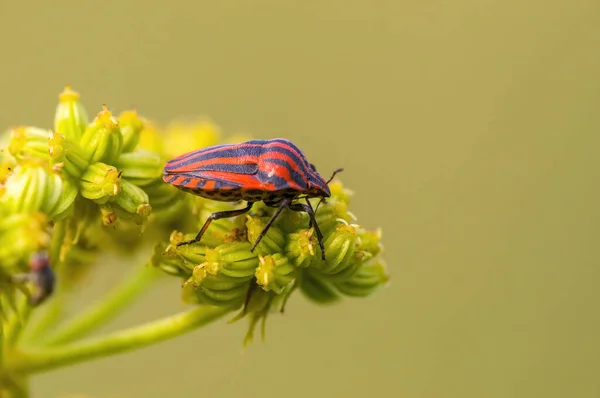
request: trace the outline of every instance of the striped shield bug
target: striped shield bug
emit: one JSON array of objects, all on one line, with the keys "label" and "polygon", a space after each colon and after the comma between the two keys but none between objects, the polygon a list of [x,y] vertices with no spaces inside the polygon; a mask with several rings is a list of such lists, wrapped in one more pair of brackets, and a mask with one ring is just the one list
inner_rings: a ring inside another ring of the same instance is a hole
[{"label": "striped shield bug", "polygon": [[[267,140],[253,140],[237,144],[227,144],[208,147],[186,153],[167,162],[164,168],[163,177],[164,181],[182,190],[208,199],[229,202],[247,201],[246,207],[234,210],[215,212],[206,221],[194,239],[179,243],[178,246],[199,242],[213,220],[238,216],[250,211],[254,203],[262,201],[268,206],[277,208],[251,247],[252,252],[276,219],[285,208],[295,211],[308,213],[310,221],[309,227],[314,227],[324,261],[325,253],[322,234],[315,220],[315,212],[308,199],[313,198],[325,199],[331,196],[328,184],[341,169],[336,170],[328,181],[324,180],[298,147],[288,140],[279,138]],[[305,199],[307,203],[296,203],[297,199]]]}]

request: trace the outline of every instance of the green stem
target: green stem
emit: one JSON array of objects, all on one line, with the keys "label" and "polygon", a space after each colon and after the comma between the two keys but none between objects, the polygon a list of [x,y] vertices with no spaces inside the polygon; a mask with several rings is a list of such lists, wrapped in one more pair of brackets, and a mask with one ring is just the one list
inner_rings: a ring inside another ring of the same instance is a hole
[{"label": "green stem", "polygon": [[71,342],[86,336],[110,320],[132,303],[156,280],[158,276],[163,274],[149,265],[140,267],[131,275],[109,293],[95,305],[89,308],[82,314],[67,322],[46,340],[44,344],[51,346],[60,345]]},{"label": "green stem", "polygon": [[22,294],[17,305],[16,310],[13,312],[5,323],[4,339],[4,343],[7,347],[11,347],[17,344],[18,341],[21,336],[21,332],[29,317],[31,311],[31,307],[26,296]]},{"label": "green stem", "polygon": [[63,315],[64,305],[67,294],[61,290],[57,290],[54,294],[48,301],[46,306],[43,310],[42,316],[39,320],[29,323],[28,326],[24,332],[24,338],[29,342],[33,342],[41,340],[46,332],[52,329],[61,319]]},{"label": "green stem", "polygon": [[177,337],[214,321],[229,313],[233,309],[226,307],[200,306],[189,311],[152,322],[103,337],[97,338],[60,347],[31,352],[22,352],[6,364],[11,371],[26,374],[38,373],[78,363],[138,349]]}]

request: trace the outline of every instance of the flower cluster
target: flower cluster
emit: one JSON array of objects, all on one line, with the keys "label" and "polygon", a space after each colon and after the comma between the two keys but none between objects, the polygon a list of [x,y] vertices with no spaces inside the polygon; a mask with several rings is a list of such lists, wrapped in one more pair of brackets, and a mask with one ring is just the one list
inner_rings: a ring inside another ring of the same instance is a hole
[{"label": "flower cluster", "polygon": [[[317,224],[323,234],[324,254],[307,214],[285,209],[255,248],[251,248],[273,215],[274,209],[258,202],[248,214],[213,221],[200,242],[179,246],[180,242],[192,239],[211,214],[240,207],[238,203],[218,202],[191,195],[162,181],[162,171],[166,160],[188,151],[224,142],[217,127],[209,122],[171,124],[163,131],[131,109],[115,115],[105,106],[90,120],[78,94],[67,86],[60,95],[52,130],[31,126],[16,126],[0,137],[0,250],[0,319],[7,304],[14,307],[14,297],[19,290],[27,295],[30,305],[40,304],[50,297],[58,282],[63,290],[76,285],[79,278],[95,261],[100,250],[121,250],[129,253],[144,241],[153,243],[155,250],[151,263],[165,273],[181,278],[183,301],[202,306],[240,310],[236,320],[249,315],[250,325],[247,340],[251,339],[257,322],[265,319],[270,312],[283,310],[290,295],[297,290],[313,301],[322,304],[335,302],[344,296],[361,297],[370,295],[387,282],[388,276],[381,255],[381,233],[360,227],[348,209],[352,194],[338,179],[329,184],[332,196],[323,201],[311,200]],[[235,142],[247,137],[237,136],[228,141]]]},{"label": "flower cluster", "polygon": [[[354,217],[348,210],[351,194],[338,180],[329,184],[332,195],[324,202],[317,204],[316,221],[324,236],[325,261],[323,257],[314,228],[309,225],[309,215],[285,209],[252,252],[252,246],[275,211],[272,207],[257,204],[249,214],[213,221],[200,242],[187,245],[177,245],[195,237],[197,230],[191,230],[186,233],[175,231],[171,234],[169,243],[161,247],[155,261],[164,271],[183,279],[182,296],[186,302],[243,309],[234,320],[250,315],[250,327],[245,341],[251,341],[257,321],[265,319],[270,311],[283,311],[289,295],[297,289],[314,302],[323,304],[335,302],[343,296],[362,297],[370,295],[387,282],[388,276],[380,255],[382,249],[380,231],[370,231],[352,223]],[[213,212],[234,209],[233,204],[197,198],[194,205],[197,222],[196,228],[200,228]]]}]

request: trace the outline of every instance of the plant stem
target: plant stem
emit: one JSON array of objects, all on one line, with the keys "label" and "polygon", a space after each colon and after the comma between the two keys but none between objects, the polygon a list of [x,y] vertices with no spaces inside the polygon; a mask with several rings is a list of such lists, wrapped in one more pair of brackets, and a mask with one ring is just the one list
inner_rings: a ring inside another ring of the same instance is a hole
[{"label": "plant stem", "polygon": [[189,311],[138,326],[106,336],[72,344],[65,346],[29,352],[21,352],[6,364],[11,371],[26,374],[37,373],[75,364],[81,362],[114,355],[124,352],[131,351],[174,338],[213,322],[230,312],[232,308],[224,307],[200,306]]},{"label": "plant stem", "polygon": [[4,344],[8,347],[16,345],[21,335],[21,331],[28,320],[31,310],[31,306],[29,305],[28,298],[22,294],[15,310],[4,324]]},{"label": "plant stem", "polygon": [[138,267],[133,274],[129,276],[95,305],[85,310],[82,314],[67,322],[46,340],[45,344],[51,346],[60,345],[71,342],[86,336],[91,332],[104,324],[115,316],[138,298],[141,294],[145,292],[149,285],[156,280],[159,275],[163,275],[161,272],[149,265]]}]

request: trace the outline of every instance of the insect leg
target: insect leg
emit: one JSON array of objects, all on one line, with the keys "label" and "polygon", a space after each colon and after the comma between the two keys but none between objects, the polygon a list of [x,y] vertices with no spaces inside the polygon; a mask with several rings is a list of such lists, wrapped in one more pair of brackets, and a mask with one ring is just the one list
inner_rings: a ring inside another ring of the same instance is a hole
[{"label": "insect leg", "polygon": [[224,211],[216,212],[212,214],[208,218],[203,226],[195,238],[191,240],[178,243],[177,246],[180,246],[194,243],[199,242],[202,236],[208,228],[212,221],[217,220],[223,218],[228,218],[238,216],[247,212],[252,208],[254,202],[248,202],[247,206],[241,209]]},{"label": "insect leg", "polygon": [[315,214],[311,205],[299,204],[293,204],[288,206],[289,209],[295,211],[308,213],[310,220],[311,224],[314,228],[317,235],[318,242],[322,253],[322,259],[325,260],[325,251],[323,241],[324,238],[319,228],[315,218]]},{"label": "insect leg", "polygon": [[250,250],[253,252],[258,243],[259,243],[264,236],[275,220],[281,213],[285,207],[289,206],[291,202],[291,199],[287,198],[285,198],[280,202],[279,206],[275,211],[271,218],[267,223],[260,234],[257,238]]}]

